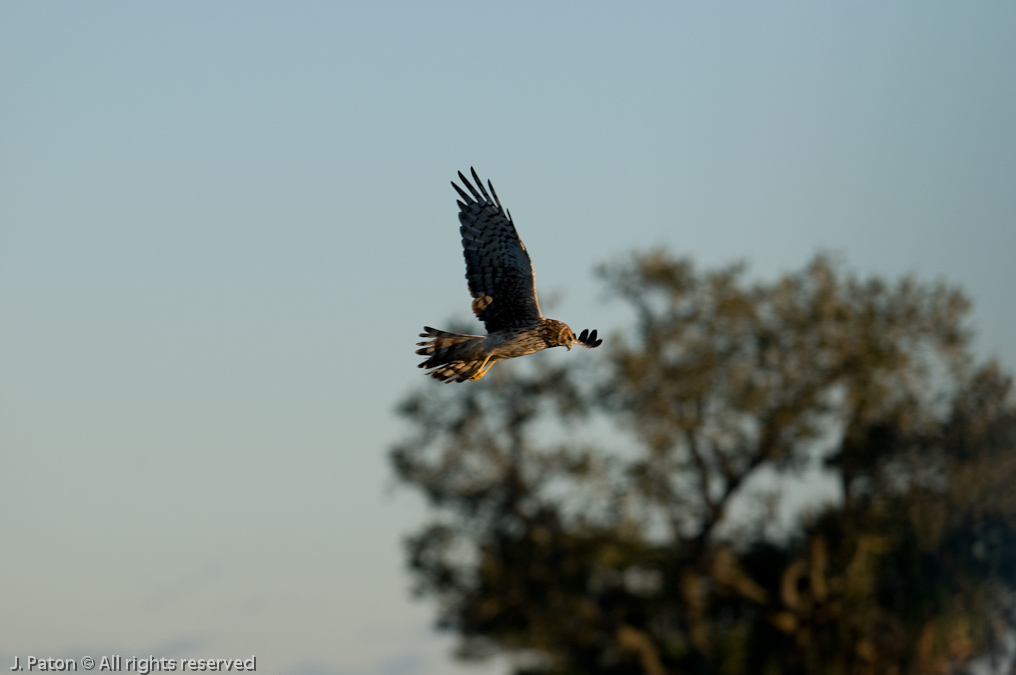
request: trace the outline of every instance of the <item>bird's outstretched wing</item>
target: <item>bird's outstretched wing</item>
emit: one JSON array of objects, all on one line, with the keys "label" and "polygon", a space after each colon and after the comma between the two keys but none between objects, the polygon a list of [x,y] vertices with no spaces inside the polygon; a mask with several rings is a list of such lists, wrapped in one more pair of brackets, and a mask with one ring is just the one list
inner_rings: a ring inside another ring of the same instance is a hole
[{"label": "bird's outstretched wing", "polygon": [[601,339],[597,339],[597,330],[595,329],[590,332],[588,329],[583,329],[580,334],[576,339],[576,342],[588,348],[593,349],[599,346],[604,341]]},{"label": "bird's outstretched wing", "polygon": [[459,171],[458,175],[470,194],[453,182],[453,186],[461,197],[459,218],[469,290],[473,298],[472,306],[474,314],[485,324],[488,333],[514,327],[529,326],[538,321],[541,316],[535,289],[533,268],[528,254],[518,235],[509,213],[504,210],[491,183],[488,180],[489,194],[473,168],[472,174],[476,187]]}]

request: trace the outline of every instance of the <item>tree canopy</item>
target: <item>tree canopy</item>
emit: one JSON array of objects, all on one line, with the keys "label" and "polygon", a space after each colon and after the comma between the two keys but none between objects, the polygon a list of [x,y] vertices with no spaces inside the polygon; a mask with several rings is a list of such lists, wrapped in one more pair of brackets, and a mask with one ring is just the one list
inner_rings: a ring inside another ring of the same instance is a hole
[{"label": "tree canopy", "polygon": [[[964,296],[941,284],[859,278],[824,256],[770,283],[750,282],[742,265],[707,272],[658,250],[600,269],[609,289],[633,310],[632,326],[607,340],[607,357],[503,363],[481,382],[454,386],[427,384],[406,397],[398,409],[412,430],[390,453],[397,479],[423,493],[434,517],[407,540],[407,558],[418,592],[437,602],[439,624],[461,635],[463,657],[510,653],[519,675],[670,674],[933,675],[966,672],[973,657],[997,652],[1012,624],[1016,584],[1016,414],[1008,377],[993,363],[978,363],[971,355]],[[803,476],[823,476],[829,496],[802,509],[789,508]]]}]

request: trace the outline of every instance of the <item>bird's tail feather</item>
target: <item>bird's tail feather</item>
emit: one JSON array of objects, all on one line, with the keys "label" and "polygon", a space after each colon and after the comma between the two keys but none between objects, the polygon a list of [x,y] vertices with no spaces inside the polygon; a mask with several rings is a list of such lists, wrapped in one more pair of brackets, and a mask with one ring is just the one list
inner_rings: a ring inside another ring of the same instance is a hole
[{"label": "bird's tail feather", "polygon": [[418,365],[422,368],[433,369],[429,374],[437,380],[461,382],[475,377],[487,363],[483,347],[487,337],[443,331],[426,326],[420,336],[431,339],[417,343],[420,349],[416,350],[417,354],[430,357]]}]

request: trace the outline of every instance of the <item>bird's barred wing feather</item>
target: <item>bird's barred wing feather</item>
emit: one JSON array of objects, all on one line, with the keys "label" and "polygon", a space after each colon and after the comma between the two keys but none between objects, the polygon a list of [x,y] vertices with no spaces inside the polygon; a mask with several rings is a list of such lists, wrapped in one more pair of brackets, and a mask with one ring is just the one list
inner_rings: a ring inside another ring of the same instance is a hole
[{"label": "bird's barred wing feather", "polygon": [[473,300],[472,307],[475,314],[485,325],[489,333],[512,327],[527,326],[537,322],[541,316],[535,289],[533,268],[528,254],[508,213],[503,208],[491,183],[488,180],[489,194],[473,168],[472,174],[476,187],[459,171],[459,176],[469,193],[453,182],[453,186],[461,197],[459,218],[468,284]]}]

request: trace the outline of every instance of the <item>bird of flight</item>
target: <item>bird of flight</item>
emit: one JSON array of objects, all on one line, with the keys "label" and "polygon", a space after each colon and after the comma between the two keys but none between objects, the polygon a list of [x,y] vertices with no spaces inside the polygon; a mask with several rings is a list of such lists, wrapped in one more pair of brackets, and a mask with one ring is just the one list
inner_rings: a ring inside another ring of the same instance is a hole
[{"label": "bird of flight", "polygon": [[453,181],[452,185],[461,197],[459,218],[469,291],[473,297],[472,311],[485,324],[487,336],[452,333],[425,326],[421,337],[430,339],[417,343],[420,348],[415,353],[429,357],[418,367],[431,369],[428,375],[445,382],[481,379],[495,362],[530,354],[549,347],[564,346],[570,350],[575,343],[593,349],[601,344],[596,331],[583,330],[578,337],[562,322],[543,317],[538,304],[532,265],[527,251],[519,237],[509,212],[504,210],[490,180],[488,192],[473,168],[472,174],[476,187],[459,171],[459,177],[469,194]]}]

